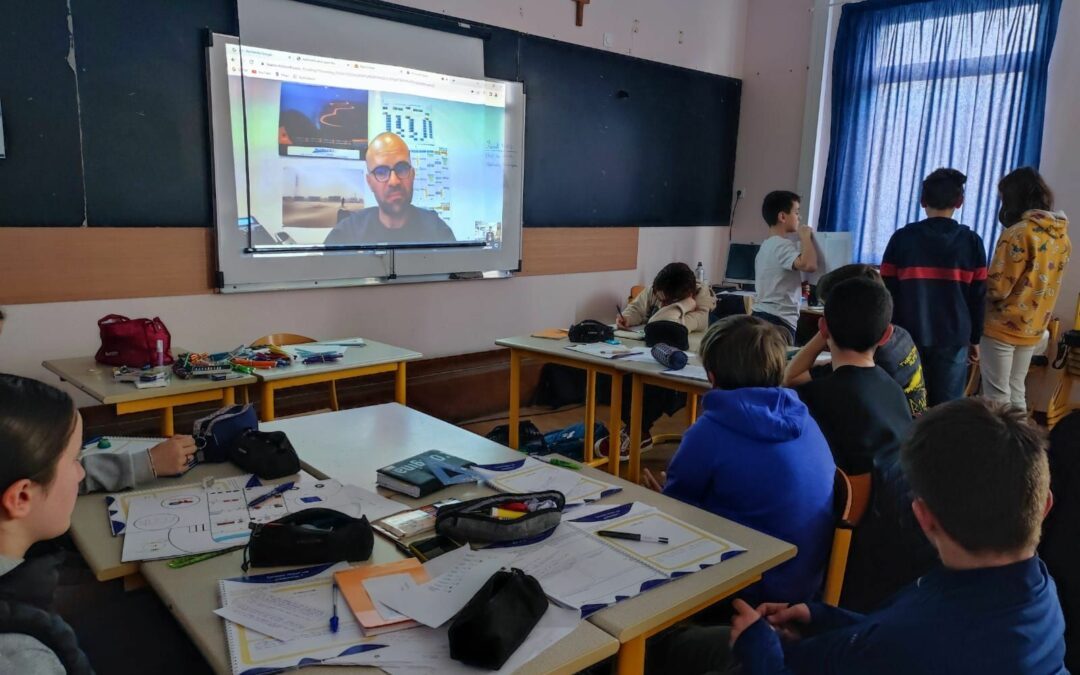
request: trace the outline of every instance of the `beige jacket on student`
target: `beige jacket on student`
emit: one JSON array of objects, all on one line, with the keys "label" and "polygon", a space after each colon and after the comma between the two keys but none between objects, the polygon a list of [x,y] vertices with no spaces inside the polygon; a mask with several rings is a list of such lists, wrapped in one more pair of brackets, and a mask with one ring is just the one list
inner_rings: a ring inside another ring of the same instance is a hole
[{"label": "beige jacket on student", "polygon": [[664,320],[674,321],[685,325],[690,332],[703,331],[709,326],[709,312],[716,307],[717,301],[710,287],[698,285],[694,295],[676,303],[663,307],[651,287],[642,291],[621,313],[631,327],[648,322]]}]

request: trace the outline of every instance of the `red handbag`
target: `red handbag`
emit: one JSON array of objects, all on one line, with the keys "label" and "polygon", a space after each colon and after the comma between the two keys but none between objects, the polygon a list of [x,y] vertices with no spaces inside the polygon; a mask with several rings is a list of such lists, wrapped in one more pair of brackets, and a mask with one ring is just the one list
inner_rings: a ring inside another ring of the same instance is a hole
[{"label": "red handbag", "polygon": [[148,365],[157,365],[157,342],[162,341],[163,358],[161,366],[174,363],[170,354],[171,334],[160,318],[146,319],[130,319],[122,315],[110,314],[98,320],[101,340],[101,346],[95,356],[95,360],[100,363],[116,366],[142,367]]}]

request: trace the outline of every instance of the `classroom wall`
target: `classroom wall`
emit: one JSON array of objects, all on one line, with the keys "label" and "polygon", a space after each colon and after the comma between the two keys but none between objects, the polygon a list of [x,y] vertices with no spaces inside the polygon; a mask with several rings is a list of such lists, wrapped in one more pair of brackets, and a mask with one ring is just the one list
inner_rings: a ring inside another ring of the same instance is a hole
[{"label": "classroom wall", "polygon": [[[1077,299],[1080,289],[1080,190],[1080,134],[1076,134],[1076,123],[1080,110],[1080,0],[1063,0],[1058,31],[1050,62],[1042,156],[1040,170],[1056,195],[1056,207],[1071,217],[1070,234],[1074,249],[1071,263],[1066,270],[1061,293],[1054,314],[1062,319],[1062,330],[1072,329]],[[1037,403],[1042,410],[1058,381],[1059,371],[1054,371],[1049,377],[1034,373],[1028,380],[1028,400]],[[1080,392],[1074,392],[1074,400],[1078,399]]]},{"label": "classroom wall", "polygon": [[754,0],[749,5],[743,73],[742,103],[734,188],[744,191],[736,212],[732,234],[733,241],[760,243],[767,235],[767,228],[760,215],[760,207],[765,194],[776,189],[797,190],[804,106],[810,51],[813,0]]},{"label": "classroom wall", "polygon": [[[6,307],[9,317],[0,340],[0,369],[55,381],[40,365],[41,360],[91,354],[98,346],[96,320],[109,313],[161,317],[172,330],[174,346],[190,348],[227,349],[270,332],[288,331],[320,336],[361,335],[411,348],[433,357],[491,349],[495,338],[587,318],[613,319],[615,302],[624,302],[631,285],[648,282],[659,268],[672,260],[703,261],[711,275],[725,255],[726,228],[644,228],[640,230],[637,270],[479,281],[231,295],[207,295],[21,305]],[[476,0],[407,0],[404,4],[595,47],[603,46],[604,33],[612,33],[613,49],[649,59],[740,78],[748,0],[593,0],[586,8],[585,27],[574,27],[574,4],[568,0],[521,0],[511,3]],[[91,399],[74,391],[79,405],[90,405]]]}]

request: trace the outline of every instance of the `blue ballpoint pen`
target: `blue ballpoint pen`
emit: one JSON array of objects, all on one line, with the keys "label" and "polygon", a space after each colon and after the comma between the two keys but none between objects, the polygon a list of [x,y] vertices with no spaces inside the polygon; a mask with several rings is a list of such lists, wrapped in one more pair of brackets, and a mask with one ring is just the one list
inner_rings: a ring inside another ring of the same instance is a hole
[{"label": "blue ballpoint pen", "polygon": [[332,616],[329,621],[329,627],[331,632],[334,633],[338,632],[339,625],[338,610],[338,598],[339,590],[335,579],[332,583]]},{"label": "blue ballpoint pen", "polygon": [[255,498],[246,505],[249,507],[254,507],[273,497],[281,494],[290,489],[294,486],[294,482],[291,481],[280,485],[269,492]]}]

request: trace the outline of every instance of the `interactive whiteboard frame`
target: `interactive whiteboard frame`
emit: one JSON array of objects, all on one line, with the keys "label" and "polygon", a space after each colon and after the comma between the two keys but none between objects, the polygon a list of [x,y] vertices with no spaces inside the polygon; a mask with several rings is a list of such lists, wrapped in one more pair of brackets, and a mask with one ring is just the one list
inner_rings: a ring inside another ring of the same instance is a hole
[{"label": "interactive whiteboard frame", "polygon": [[509,169],[504,174],[503,238],[499,248],[421,249],[395,249],[376,251],[352,251],[247,253],[247,236],[238,226],[232,129],[225,47],[241,43],[238,37],[214,33],[207,49],[208,91],[212,140],[215,226],[217,258],[215,287],[223,293],[440,281],[483,278],[506,278],[521,269],[521,258],[525,105],[524,89],[521,83],[507,82],[505,149]]}]

